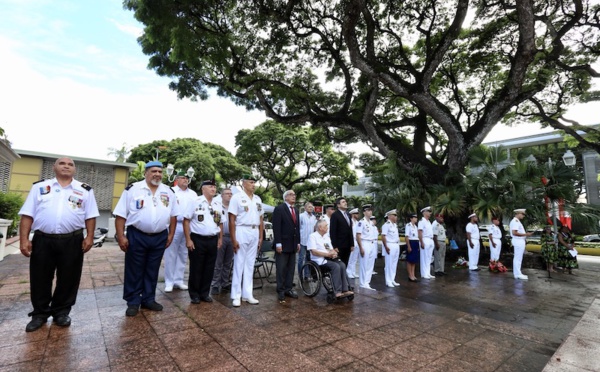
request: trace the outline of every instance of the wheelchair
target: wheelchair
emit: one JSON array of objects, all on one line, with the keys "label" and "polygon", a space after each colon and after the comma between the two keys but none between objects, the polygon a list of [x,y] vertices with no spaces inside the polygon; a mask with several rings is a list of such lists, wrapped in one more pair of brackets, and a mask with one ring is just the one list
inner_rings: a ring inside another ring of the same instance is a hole
[{"label": "wheelchair", "polygon": [[[300,286],[304,294],[309,297],[314,297],[319,293],[322,285],[327,290],[327,303],[334,303],[337,299],[334,292],[331,278],[331,274],[327,268],[322,268],[313,261],[306,261],[302,267],[299,274],[300,278]],[[343,297],[351,301],[354,299],[354,294]],[[305,272],[307,273],[303,279],[302,277]]]}]

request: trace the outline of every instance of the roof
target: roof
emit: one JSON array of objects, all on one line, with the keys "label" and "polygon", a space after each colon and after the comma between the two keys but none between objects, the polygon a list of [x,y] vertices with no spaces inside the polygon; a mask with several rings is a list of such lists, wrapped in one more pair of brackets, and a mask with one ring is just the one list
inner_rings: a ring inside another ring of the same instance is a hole
[{"label": "roof", "polygon": [[[554,131],[551,132],[515,138],[489,142],[484,142],[483,144],[490,147],[502,146],[506,148],[518,148],[541,145],[562,142],[564,138],[562,131]],[[583,130],[579,130],[576,132],[580,135],[585,136],[586,132]],[[599,129],[600,125],[593,125],[589,127],[596,129]]]},{"label": "roof", "polygon": [[39,152],[26,150],[14,149],[15,152],[19,155],[21,155],[53,159],[57,159],[63,157],[68,157],[77,162],[83,162],[88,163],[99,164],[116,167],[130,168],[132,169],[137,168],[137,164],[132,163],[120,162],[105,160],[72,156],[67,155],[63,154],[56,154]]},{"label": "roof", "polygon": [[10,146],[10,145],[7,141],[0,139],[0,161],[7,162],[11,163],[20,157]]}]

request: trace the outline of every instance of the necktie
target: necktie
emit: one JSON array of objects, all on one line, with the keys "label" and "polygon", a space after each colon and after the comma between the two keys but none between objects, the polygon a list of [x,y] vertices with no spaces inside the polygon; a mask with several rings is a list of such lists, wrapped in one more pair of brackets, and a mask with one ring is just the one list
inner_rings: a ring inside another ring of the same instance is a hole
[{"label": "necktie", "polygon": [[291,213],[292,217],[294,223],[296,223],[296,217],[295,212],[293,206],[290,206]]},{"label": "necktie", "polygon": [[342,212],[342,213],[346,220],[348,224],[349,226],[350,224],[350,220],[346,212]]}]

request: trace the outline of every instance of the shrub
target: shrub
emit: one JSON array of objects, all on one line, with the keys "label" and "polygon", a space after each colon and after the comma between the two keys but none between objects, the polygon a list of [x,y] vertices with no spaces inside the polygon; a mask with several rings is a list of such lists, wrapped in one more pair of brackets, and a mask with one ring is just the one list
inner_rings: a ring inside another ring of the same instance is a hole
[{"label": "shrub", "polygon": [[0,192],[0,218],[4,219],[13,220],[12,225],[8,228],[8,232],[9,236],[13,235],[16,230],[16,227],[19,221],[19,217],[18,213],[20,209],[24,202],[23,198],[21,194],[11,193],[6,193]]}]

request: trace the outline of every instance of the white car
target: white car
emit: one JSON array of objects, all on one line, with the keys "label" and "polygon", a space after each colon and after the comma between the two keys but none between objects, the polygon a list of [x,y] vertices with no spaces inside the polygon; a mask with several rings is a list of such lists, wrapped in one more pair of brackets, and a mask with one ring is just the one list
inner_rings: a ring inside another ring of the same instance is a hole
[{"label": "white car", "polygon": [[271,222],[264,222],[264,240],[267,241],[272,241],[274,237],[273,236],[273,227]]},{"label": "white car", "polygon": [[593,234],[591,235],[587,235],[582,238],[583,241],[586,242],[600,242],[600,234]]}]

